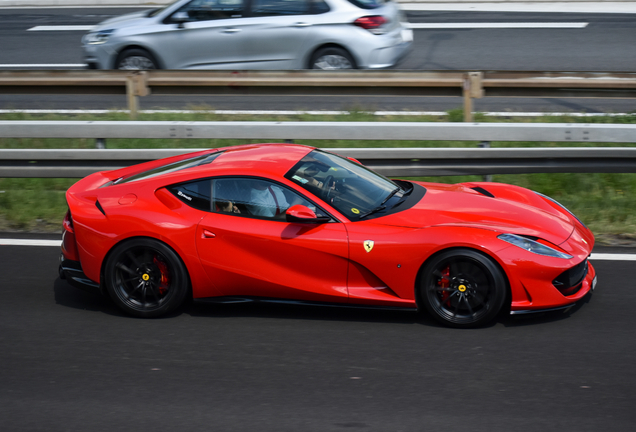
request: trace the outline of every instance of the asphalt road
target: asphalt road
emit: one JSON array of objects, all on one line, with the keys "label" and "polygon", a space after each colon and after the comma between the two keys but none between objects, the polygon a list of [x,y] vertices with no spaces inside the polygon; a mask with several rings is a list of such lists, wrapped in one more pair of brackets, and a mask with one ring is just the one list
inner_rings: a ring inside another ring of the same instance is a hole
[{"label": "asphalt road", "polygon": [[188,305],[168,318],[147,320],[126,317],[108,300],[80,291],[57,278],[58,248],[0,246],[1,301],[0,306],[0,423],[5,431],[121,431],[140,430],[171,431],[398,431],[630,431],[636,429],[636,343],[634,338],[636,293],[630,275],[634,265],[623,261],[595,261],[600,283],[589,301],[570,311],[519,319],[504,317],[490,327],[472,330],[450,330],[414,313],[269,305]]},{"label": "asphalt road", "polygon": [[[414,51],[395,69],[438,70],[518,70],[543,71],[636,71],[636,14],[526,13],[492,12],[407,12],[410,23],[521,22],[554,22],[589,23],[585,28],[561,29],[439,29],[415,30]],[[1,65],[22,64],[83,64],[79,40],[85,31],[58,31],[36,32],[26,30],[38,25],[93,25],[107,18],[136,10],[129,8],[95,8],[83,9],[66,8],[62,9],[0,9],[0,69],[11,69]],[[441,111],[461,107],[461,98],[385,98],[363,97],[359,98],[319,97],[197,97],[185,96],[163,97],[152,96],[141,99],[141,109],[157,107],[179,109],[195,106],[223,109],[307,110],[357,109]],[[476,101],[475,110],[490,112],[629,112],[635,110],[632,100],[485,98]],[[125,97],[0,95],[0,109],[109,109],[126,107]]]}]

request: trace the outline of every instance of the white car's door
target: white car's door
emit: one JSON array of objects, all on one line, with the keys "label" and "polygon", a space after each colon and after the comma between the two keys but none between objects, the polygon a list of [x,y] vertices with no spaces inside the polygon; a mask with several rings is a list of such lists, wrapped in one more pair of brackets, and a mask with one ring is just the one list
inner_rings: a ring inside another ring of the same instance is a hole
[{"label": "white car's door", "polygon": [[249,23],[249,18],[244,17],[244,0],[194,0],[179,9],[168,18],[166,26],[170,26],[170,30],[153,36],[153,48],[162,55],[166,68],[171,69],[189,68],[194,69],[221,69],[226,68],[230,65],[245,60],[245,54],[241,47],[241,37],[242,27]]}]

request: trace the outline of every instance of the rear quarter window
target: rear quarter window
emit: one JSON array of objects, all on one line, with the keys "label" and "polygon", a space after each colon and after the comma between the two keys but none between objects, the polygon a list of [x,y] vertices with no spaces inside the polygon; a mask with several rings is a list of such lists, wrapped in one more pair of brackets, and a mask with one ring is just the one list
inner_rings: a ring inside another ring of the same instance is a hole
[{"label": "rear quarter window", "polygon": [[202,180],[175,185],[168,187],[167,189],[183,202],[193,208],[205,211],[211,211],[211,182],[210,178],[205,180]]},{"label": "rear quarter window", "polygon": [[350,3],[360,8],[369,10],[378,8],[386,4],[388,0],[348,0]]}]

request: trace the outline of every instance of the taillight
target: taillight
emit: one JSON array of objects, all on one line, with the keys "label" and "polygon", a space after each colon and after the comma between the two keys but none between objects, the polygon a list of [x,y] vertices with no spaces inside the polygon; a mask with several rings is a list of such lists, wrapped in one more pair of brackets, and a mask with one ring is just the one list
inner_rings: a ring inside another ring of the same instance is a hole
[{"label": "taillight", "polygon": [[70,233],[74,233],[73,224],[71,215],[70,210],[67,212],[63,221],[63,226],[64,230],[70,232]]},{"label": "taillight", "polygon": [[383,16],[375,15],[377,16],[367,16],[356,19],[353,24],[367,30],[376,35],[383,34],[385,33],[385,30],[381,27],[389,21]]}]

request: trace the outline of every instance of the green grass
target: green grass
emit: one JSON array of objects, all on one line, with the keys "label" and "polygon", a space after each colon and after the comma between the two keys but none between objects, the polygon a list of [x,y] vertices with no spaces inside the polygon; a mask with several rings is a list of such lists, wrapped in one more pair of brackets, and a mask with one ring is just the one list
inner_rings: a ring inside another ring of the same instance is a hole
[{"label": "green grass", "polygon": [[[541,174],[495,175],[492,181],[515,184],[543,193],[556,199],[566,206],[588,225],[601,241],[614,241],[618,238],[636,239],[636,174]],[[64,196],[65,191],[76,179],[0,179],[0,231],[59,231],[67,207]],[[378,117],[358,108],[350,109],[350,114],[336,115],[254,116],[228,116],[204,112],[184,115],[171,113],[151,114],[141,114],[137,120],[192,121],[222,121],[226,120],[263,121],[410,121],[424,122],[441,121],[462,121],[462,110],[450,110],[447,116],[431,117],[400,116]],[[258,142],[258,140],[194,140],[115,139],[107,141],[107,148],[210,148]],[[342,147],[475,147],[478,142],[438,141],[362,141],[335,140],[296,140],[297,143],[327,148]],[[494,118],[475,113],[475,122],[567,123],[636,123],[636,114],[610,117],[599,117],[549,116],[534,118]],[[82,139],[0,139],[0,148],[44,149],[49,148],[95,148],[94,140]],[[112,112],[104,115],[85,114],[77,115],[38,115],[14,113],[0,115],[1,120],[128,120],[128,114]],[[492,142],[491,147],[552,147],[579,146],[587,147],[618,146],[613,144],[538,142]],[[481,180],[481,176],[465,176],[461,177],[426,177],[421,180],[449,183]]]}]

